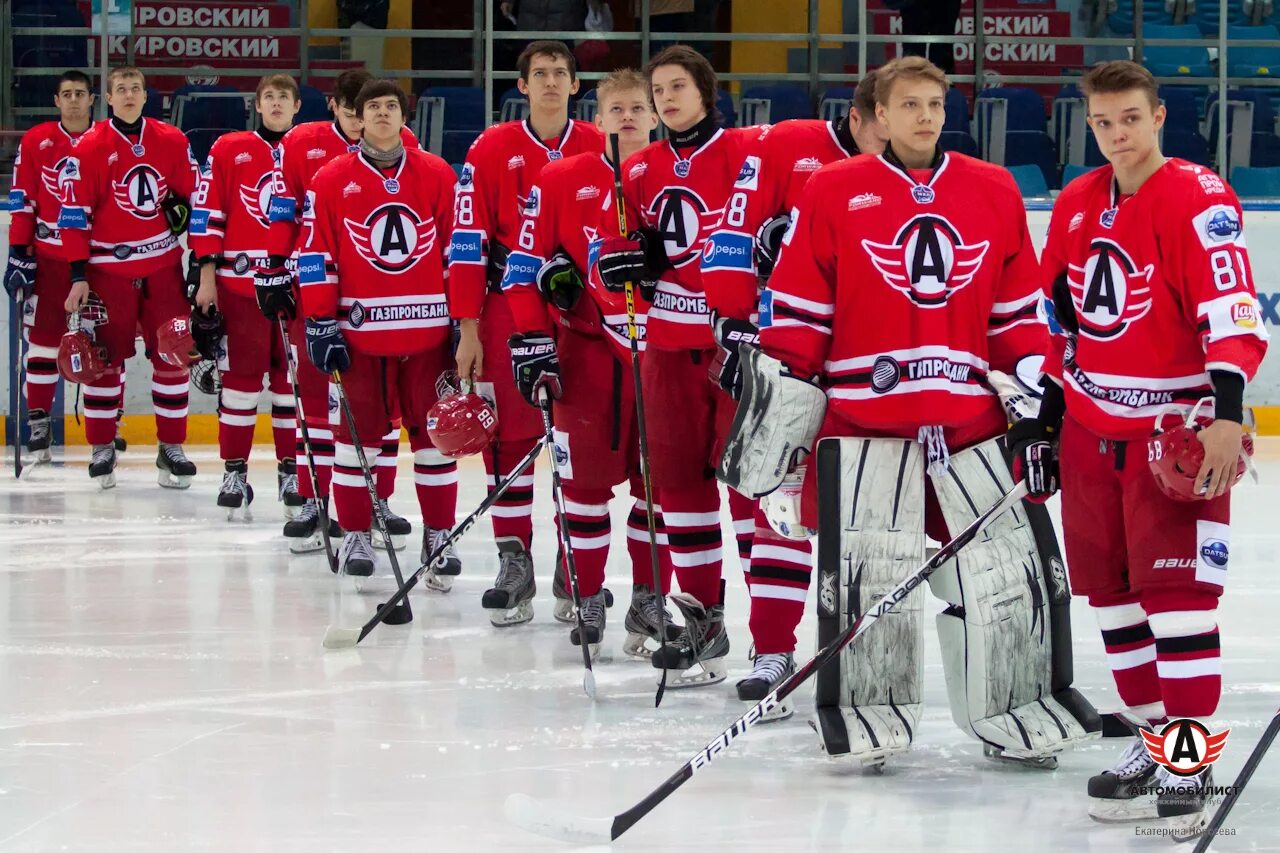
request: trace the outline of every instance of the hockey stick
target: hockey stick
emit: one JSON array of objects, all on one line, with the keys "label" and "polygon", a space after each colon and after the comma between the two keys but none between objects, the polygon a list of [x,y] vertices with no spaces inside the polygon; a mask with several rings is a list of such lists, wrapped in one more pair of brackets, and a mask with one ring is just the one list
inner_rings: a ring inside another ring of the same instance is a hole
[{"label": "hockey stick", "polygon": [[[387,552],[398,587],[404,587],[404,580],[388,529],[372,471],[357,433],[355,420],[342,380],[340,371],[334,370],[331,375],[337,391],[338,400],[359,462],[364,480],[370,497],[373,516],[384,539],[388,546]],[[413,617],[407,598],[390,611],[385,620],[392,625],[407,624]]]},{"label": "hockey stick", "polygon": [[[625,299],[628,322],[628,335],[630,347],[630,359],[635,396],[640,462],[645,497],[648,534],[655,595],[659,598],[658,615],[658,630],[659,652],[665,660],[667,626],[666,622],[665,597],[662,587],[660,561],[657,538],[649,453],[639,360],[638,325],[636,321],[635,284],[628,280],[625,285]],[[609,138],[611,148],[615,204],[620,235],[625,237],[628,233],[620,163],[619,135],[613,132]],[[666,689],[667,670],[663,667],[655,698],[655,707],[659,707]]]},{"label": "hockey stick", "polygon": [[22,427],[26,420],[25,403],[25,362],[23,357],[22,336],[22,325],[25,306],[25,292],[22,298],[11,303],[11,331],[13,338],[13,357],[16,368],[17,380],[13,424],[14,466],[14,479],[21,479],[22,471],[21,451],[22,447]]},{"label": "hockey stick", "polygon": [[305,419],[299,389],[296,366],[288,335],[284,317],[278,314],[277,319],[286,356],[288,371],[295,403],[296,419],[299,427],[308,464],[308,473],[320,518],[319,523],[326,554],[332,573],[337,574],[339,570],[336,554],[331,543],[329,533],[330,520],[328,512],[328,498],[321,498],[313,452],[308,428]]},{"label": "hockey stick", "polygon": [[1206,853],[1232,808],[1268,750],[1280,732],[1280,711],[1276,712],[1261,738],[1248,757],[1243,767],[1233,783],[1230,791],[1209,822],[1199,835],[1193,853]]},{"label": "hockey stick", "polygon": [[731,746],[735,739],[747,731],[850,643],[866,631],[880,618],[890,612],[916,588],[924,583],[939,567],[952,558],[998,516],[1020,502],[1027,494],[1027,487],[1021,480],[995,504],[890,591],[873,604],[842,633],[698,752],[657,788],[632,808],[613,817],[579,819],[558,817],[559,811],[522,794],[514,794],[505,799],[504,812],[508,820],[533,833],[568,842],[589,843],[607,843],[618,838],[701,770],[705,768]]},{"label": "hockey stick", "polygon": [[582,651],[584,668],[583,689],[594,702],[596,696],[596,687],[590,650],[587,640],[581,601],[579,582],[568,523],[558,460],[554,445],[554,437],[551,413],[552,409],[551,397],[544,386],[541,390],[539,407],[544,428],[546,446],[551,448],[551,463],[552,493],[562,547],[561,551],[570,585],[575,611],[579,641]]},{"label": "hockey stick", "polygon": [[466,534],[479,518],[501,498],[517,478],[532,464],[546,442],[545,437],[539,440],[510,472],[507,477],[493,488],[475,511],[451,530],[417,570],[397,591],[388,602],[382,605],[372,618],[359,629],[330,626],[326,631],[323,642],[326,649],[341,649],[354,647],[382,622],[398,603],[407,596],[425,573],[457,539]]}]

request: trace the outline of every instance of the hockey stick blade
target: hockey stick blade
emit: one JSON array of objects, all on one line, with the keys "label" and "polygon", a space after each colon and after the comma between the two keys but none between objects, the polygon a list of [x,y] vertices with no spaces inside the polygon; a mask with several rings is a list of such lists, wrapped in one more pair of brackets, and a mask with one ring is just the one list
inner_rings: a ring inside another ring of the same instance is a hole
[{"label": "hockey stick blade", "polygon": [[584,691],[593,702],[596,700],[596,684],[593,672],[589,670],[584,672],[583,685]]},{"label": "hockey stick blade", "polygon": [[355,648],[360,638],[360,629],[347,628],[339,626],[328,626],[323,639],[323,647],[332,650]]},{"label": "hockey stick blade", "polygon": [[509,822],[533,834],[569,843],[588,844],[608,844],[616,837],[613,833],[613,821],[606,818],[565,818],[557,816],[557,810],[525,794],[511,794],[504,801],[504,814]]},{"label": "hockey stick blade", "polygon": [[950,560],[996,518],[1020,502],[1028,494],[1025,482],[1020,481],[992,506],[889,591],[874,602],[846,629],[713,739],[638,803],[611,819],[575,819],[550,821],[542,816],[549,812],[541,808],[531,798],[516,796],[514,809],[510,797],[503,811],[516,823],[531,832],[560,840],[597,842],[616,839],[645,817],[696,774],[705,769],[732,746],[735,740],[756,724],[848,645],[868,630],[882,617],[891,612],[942,565]]}]

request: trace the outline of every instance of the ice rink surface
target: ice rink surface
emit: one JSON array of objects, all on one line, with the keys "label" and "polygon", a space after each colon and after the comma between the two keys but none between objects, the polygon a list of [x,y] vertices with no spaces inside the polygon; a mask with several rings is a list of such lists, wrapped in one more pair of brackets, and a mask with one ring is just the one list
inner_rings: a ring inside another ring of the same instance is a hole
[{"label": "ice rink surface", "polygon": [[[102,493],[87,479],[87,450],[76,448],[17,483],[5,467],[0,496],[0,851],[406,851],[564,849],[505,823],[500,806],[511,792],[534,794],[575,815],[606,817],[631,807],[743,711],[731,684],[748,671],[747,598],[736,558],[727,559],[731,678],[720,686],[669,692],[660,709],[652,707],[656,671],[620,652],[630,583],[617,515],[610,585],[617,598],[597,668],[598,704],[583,695],[580,653],[550,614],[554,537],[546,469],[539,465],[535,545],[539,590],[533,623],[505,629],[492,628],[478,601],[498,568],[487,518],[462,542],[463,574],[449,595],[414,591],[412,625],[378,628],[356,651],[324,652],[320,641],[329,623],[359,626],[392,587],[384,555],[378,580],[362,593],[329,573],[322,556],[290,556],[282,539],[269,448],[259,447],[250,472],[257,494],[252,520],[229,523],[214,502],[221,466],[208,448],[192,454],[202,471],[189,492],[174,492],[155,485],[154,447],[132,447],[121,457],[118,488]],[[1113,762],[1124,742],[1103,740],[1064,756],[1055,772],[993,764],[951,722],[932,619],[926,627],[926,706],[914,749],[880,775],[838,768],[822,757],[806,720],[812,688],[801,688],[801,709],[790,721],[756,727],[614,845],[621,850],[790,850],[1088,851],[1176,849],[1167,839],[1136,836],[1133,827],[1096,825],[1085,814],[1084,780]],[[1280,439],[1260,441],[1262,484],[1244,483],[1235,494],[1230,584],[1221,609],[1226,689],[1215,723],[1233,730],[1215,776],[1229,785],[1280,700]],[[1215,851],[1280,850],[1280,749],[1265,761],[1232,814]],[[1092,617],[1076,600],[1076,684],[1103,710],[1118,704]],[[460,518],[484,496],[481,466],[472,459],[461,466]],[[407,451],[393,506],[419,526]],[[802,660],[814,652],[812,617],[799,631]],[[401,561],[416,569],[417,536]]]}]

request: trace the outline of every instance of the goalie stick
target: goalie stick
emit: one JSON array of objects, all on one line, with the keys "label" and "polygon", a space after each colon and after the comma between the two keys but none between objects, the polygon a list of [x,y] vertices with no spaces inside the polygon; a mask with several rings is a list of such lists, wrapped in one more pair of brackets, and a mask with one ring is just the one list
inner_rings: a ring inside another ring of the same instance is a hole
[{"label": "goalie stick", "polygon": [[339,626],[329,626],[323,639],[323,647],[333,650],[354,647],[376,628],[411,591],[425,573],[457,539],[466,534],[479,518],[501,498],[516,479],[532,464],[546,442],[546,438],[542,436],[510,472],[507,477],[496,486],[474,512],[458,524],[454,526],[417,570],[405,580],[392,597],[378,609],[374,616],[360,628],[346,628]]},{"label": "goalie stick", "polygon": [[658,787],[633,807],[611,818],[586,818],[560,817],[562,812],[523,794],[509,795],[504,804],[504,813],[511,822],[535,834],[563,841],[581,843],[607,843],[619,837],[648,814],[698,772],[705,768],[751,727],[884,615],[890,612],[915,589],[924,583],[942,565],[952,558],[997,517],[1020,502],[1027,494],[1026,484],[1020,481],[994,505],[871,606],[842,633],[704,747]]}]

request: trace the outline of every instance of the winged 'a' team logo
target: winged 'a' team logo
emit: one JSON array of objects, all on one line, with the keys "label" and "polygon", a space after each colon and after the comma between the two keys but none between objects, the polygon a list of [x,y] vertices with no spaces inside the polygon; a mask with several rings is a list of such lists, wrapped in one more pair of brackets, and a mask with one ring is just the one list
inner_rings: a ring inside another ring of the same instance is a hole
[{"label": "winged 'a' team logo", "polygon": [[54,198],[60,198],[62,182],[62,172],[67,160],[65,156],[57,161],[53,166],[41,166],[41,178],[44,189]]},{"label": "winged 'a' team logo", "polygon": [[1186,777],[1194,775],[1217,761],[1224,749],[1230,729],[1214,734],[1198,721],[1184,718],[1170,720],[1158,733],[1143,729],[1139,730],[1145,745],[1153,761],[1179,776]]},{"label": "winged 'a' team logo", "polygon": [[1149,312],[1152,304],[1150,283],[1155,267],[1150,264],[1140,268],[1124,249],[1113,241],[1099,238],[1091,242],[1088,257],[1083,267],[1071,263],[1067,275],[1072,301],[1080,324],[1080,334],[1100,341],[1117,338]]},{"label": "winged 'a' team logo", "polygon": [[160,212],[160,204],[168,195],[167,183],[157,171],[147,164],[139,164],[130,169],[120,181],[113,182],[113,193],[117,204],[120,208],[141,219],[155,218]]},{"label": "winged 'a' team logo", "polygon": [[344,223],[360,256],[378,269],[395,274],[406,272],[434,248],[438,236],[434,217],[424,220],[414,211],[404,204],[392,203],[382,205],[370,213],[363,223],[344,218]]},{"label": "winged 'a' team logo", "polygon": [[958,230],[946,219],[936,215],[918,215],[910,220],[898,233],[892,243],[879,243],[865,239],[860,243],[887,284],[902,293],[915,304],[924,308],[944,307],[951,296],[968,285],[975,277],[990,246],[989,240],[967,245]]},{"label": "winged 'a' team logo", "polygon": [[269,227],[268,213],[272,194],[272,177],[271,172],[266,172],[259,179],[256,185],[241,184],[239,188],[240,199],[246,210],[264,227]]},{"label": "winged 'a' team logo", "polygon": [[724,208],[711,208],[698,193],[684,186],[670,186],[663,188],[650,204],[648,210],[663,240],[665,252],[673,267],[680,268],[690,263],[699,261],[705,241],[720,220]]}]

